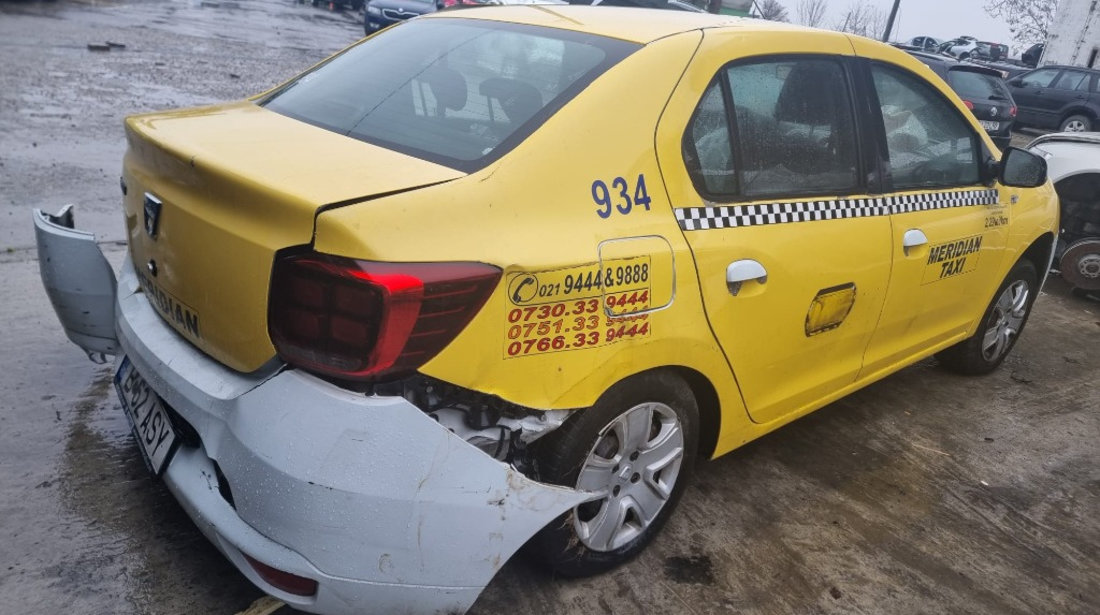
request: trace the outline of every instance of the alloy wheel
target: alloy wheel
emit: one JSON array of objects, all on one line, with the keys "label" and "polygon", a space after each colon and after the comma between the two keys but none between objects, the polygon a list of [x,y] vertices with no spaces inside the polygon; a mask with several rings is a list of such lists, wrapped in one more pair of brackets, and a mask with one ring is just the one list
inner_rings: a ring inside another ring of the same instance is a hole
[{"label": "alloy wheel", "polygon": [[656,518],[671,496],[679,474],[684,452],[684,432],[674,409],[662,403],[648,402],[632,407],[603,428],[579,472],[576,488],[597,495],[594,499],[575,508],[574,525],[579,540],[590,550],[605,552],[621,548],[642,534]]},{"label": "alloy wheel", "polygon": [[1003,355],[1008,349],[1023,325],[1029,305],[1030,288],[1025,280],[1017,280],[1007,287],[998,298],[987,321],[988,326],[983,337],[981,348],[982,356],[988,361],[994,361]]},{"label": "alloy wheel", "polygon": [[1071,120],[1066,123],[1063,129],[1064,132],[1082,132],[1086,131],[1086,127],[1084,122],[1080,120]]}]

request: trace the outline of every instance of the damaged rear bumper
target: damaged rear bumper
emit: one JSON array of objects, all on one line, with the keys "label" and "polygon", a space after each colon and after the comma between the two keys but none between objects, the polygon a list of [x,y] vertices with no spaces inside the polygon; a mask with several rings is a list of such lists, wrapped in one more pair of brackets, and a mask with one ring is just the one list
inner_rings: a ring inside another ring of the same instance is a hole
[{"label": "damaged rear bumper", "polygon": [[95,242],[94,235],[74,229],[73,205],[66,205],[56,216],[47,214],[38,209],[33,211],[37,247],[42,280],[55,311],[69,339],[85,350],[92,359],[103,363],[105,355],[116,354],[118,347],[114,329],[114,315],[116,280],[112,269]]},{"label": "damaged rear bumper", "polygon": [[[77,292],[59,281],[60,254],[96,248],[90,235],[75,236],[36,213],[39,247],[51,257],[42,261],[43,277],[56,307],[59,296],[76,297],[69,305],[78,312],[92,307],[87,290],[115,295],[113,335],[95,334],[95,351],[124,353],[179,422],[183,442],[165,468],[162,479],[204,534],[258,587],[301,610],[322,613],[430,613],[466,611],[507,559],[539,529],[587,497],[577,491],[537,483],[465,442],[402,397],[369,396],[344,389],[303,372],[272,365],[253,374],[241,374],[225,368],[194,348],[164,323],[144,295],[128,258],[114,288],[114,279]],[[254,569],[245,556],[286,572],[318,582],[313,596],[292,595],[272,585]],[[87,340],[88,330],[77,328],[57,309],[67,332],[74,326],[77,344]]]}]

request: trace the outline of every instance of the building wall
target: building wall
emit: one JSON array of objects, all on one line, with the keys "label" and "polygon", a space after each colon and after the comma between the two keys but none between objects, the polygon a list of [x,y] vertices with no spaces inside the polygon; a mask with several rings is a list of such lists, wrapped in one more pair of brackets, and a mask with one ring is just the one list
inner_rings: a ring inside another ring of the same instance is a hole
[{"label": "building wall", "polygon": [[1044,53],[1040,65],[1055,64],[1100,67],[1100,0],[1061,0],[1049,32]]}]

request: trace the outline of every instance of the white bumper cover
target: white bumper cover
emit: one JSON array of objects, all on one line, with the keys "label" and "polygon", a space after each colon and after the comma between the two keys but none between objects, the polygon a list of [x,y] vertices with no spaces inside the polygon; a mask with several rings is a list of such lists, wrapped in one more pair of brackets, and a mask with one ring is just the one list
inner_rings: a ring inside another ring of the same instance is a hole
[{"label": "white bumper cover", "polygon": [[[255,585],[301,610],[335,614],[461,613],[468,609],[501,566],[533,534],[563,512],[586,499],[583,493],[534,482],[460,439],[401,397],[371,397],[351,392],[297,370],[287,370],[275,364],[248,376],[228,370],[191,346],[165,324],[140,290],[129,258],[119,276],[115,314],[118,345],[164,402],[196,431],[202,443],[180,446],[164,472],[163,480],[201,530]],[[284,571],[318,581],[318,592],[312,597],[293,596],[268,584],[253,570],[242,554]],[[39,238],[55,252],[68,250],[67,242],[93,239],[45,231]],[[232,504],[220,493],[216,468],[220,469],[232,494]]]}]

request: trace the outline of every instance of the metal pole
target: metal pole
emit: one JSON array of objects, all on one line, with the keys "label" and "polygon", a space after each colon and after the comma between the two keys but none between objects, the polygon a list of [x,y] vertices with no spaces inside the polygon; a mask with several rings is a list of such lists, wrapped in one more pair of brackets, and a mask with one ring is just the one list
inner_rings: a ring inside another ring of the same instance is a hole
[{"label": "metal pole", "polygon": [[894,0],[893,5],[888,18],[884,33],[882,35],[881,42],[889,42],[890,35],[892,30],[897,12],[900,4],[900,0]]}]

